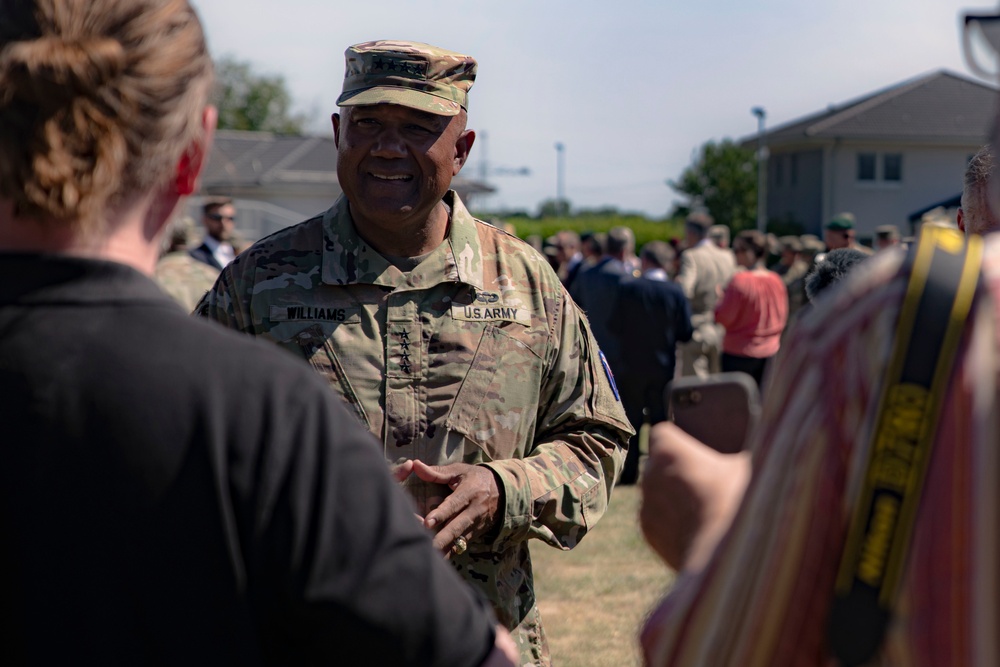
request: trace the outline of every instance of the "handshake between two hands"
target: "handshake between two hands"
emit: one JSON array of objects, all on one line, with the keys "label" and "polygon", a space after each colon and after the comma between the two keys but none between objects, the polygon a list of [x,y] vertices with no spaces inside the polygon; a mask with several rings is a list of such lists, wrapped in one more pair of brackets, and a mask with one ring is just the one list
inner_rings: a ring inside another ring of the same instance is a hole
[{"label": "handshake between two hands", "polygon": [[418,460],[407,460],[393,467],[394,478],[405,486],[408,480],[413,478],[431,485],[439,485],[443,494],[418,501],[418,518],[426,528],[434,532],[433,545],[447,556],[464,552],[468,543],[493,529],[498,518],[498,510],[501,500],[501,492],[495,475],[488,467],[459,463],[437,466],[430,466]]}]

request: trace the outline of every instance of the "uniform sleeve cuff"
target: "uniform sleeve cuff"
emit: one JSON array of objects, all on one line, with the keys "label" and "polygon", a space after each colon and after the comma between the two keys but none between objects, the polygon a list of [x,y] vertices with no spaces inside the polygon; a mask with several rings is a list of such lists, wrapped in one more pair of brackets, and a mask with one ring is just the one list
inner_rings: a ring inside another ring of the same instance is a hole
[{"label": "uniform sleeve cuff", "polygon": [[502,515],[490,536],[484,536],[489,549],[495,551],[504,551],[511,543],[527,541],[532,523],[532,497],[524,460],[508,459],[479,464],[493,472],[498,481],[503,498],[503,505],[500,509]]}]

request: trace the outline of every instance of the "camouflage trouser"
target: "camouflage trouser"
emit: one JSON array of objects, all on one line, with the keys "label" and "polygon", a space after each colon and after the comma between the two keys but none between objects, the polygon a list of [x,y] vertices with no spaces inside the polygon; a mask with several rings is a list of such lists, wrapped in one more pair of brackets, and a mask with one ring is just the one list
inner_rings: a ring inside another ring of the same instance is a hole
[{"label": "camouflage trouser", "polygon": [[696,327],[689,342],[678,344],[679,370],[681,376],[693,376],[706,377],[710,374],[719,373],[721,369],[721,351],[724,329],[713,322],[707,322]]},{"label": "camouflage trouser", "polygon": [[498,552],[492,551],[484,545],[475,544],[464,554],[451,556],[450,563],[466,581],[489,601],[495,611],[498,622],[509,630],[518,647],[520,656],[519,667],[551,667],[551,659],[534,592],[531,561],[528,545],[522,542],[511,546],[509,550]]},{"label": "camouflage trouser", "polygon": [[542,625],[540,615],[537,606],[534,606],[529,613],[516,628],[510,630],[520,652],[520,667],[551,667],[551,660],[548,645]]}]

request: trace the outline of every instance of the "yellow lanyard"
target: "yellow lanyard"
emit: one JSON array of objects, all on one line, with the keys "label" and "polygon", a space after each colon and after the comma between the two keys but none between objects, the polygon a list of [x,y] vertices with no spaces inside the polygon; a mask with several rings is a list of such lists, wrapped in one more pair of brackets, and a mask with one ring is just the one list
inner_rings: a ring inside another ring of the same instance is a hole
[{"label": "yellow lanyard", "polygon": [[870,660],[881,644],[901,578],[934,439],[943,396],[948,385],[961,335],[976,292],[982,255],[982,238],[974,236],[966,241],[957,230],[928,227],[920,236],[897,326],[892,352],[881,392],[877,420],[869,448],[865,478],[853,512],[835,586],[828,636],[833,654],[843,665],[859,665]]}]

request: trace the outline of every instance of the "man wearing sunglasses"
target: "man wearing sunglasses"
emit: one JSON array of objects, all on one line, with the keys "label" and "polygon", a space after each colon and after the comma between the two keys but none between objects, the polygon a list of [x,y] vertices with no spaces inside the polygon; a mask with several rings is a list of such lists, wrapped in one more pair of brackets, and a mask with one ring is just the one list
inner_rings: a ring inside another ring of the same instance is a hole
[{"label": "man wearing sunglasses", "polygon": [[236,257],[232,242],[235,226],[235,220],[236,210],[232,199],[226,198],[208,200],[204,205],[202,221],[206,231],[202,244],[191,250],[189,254],[195,259],[204,263],[220,271]]}]

